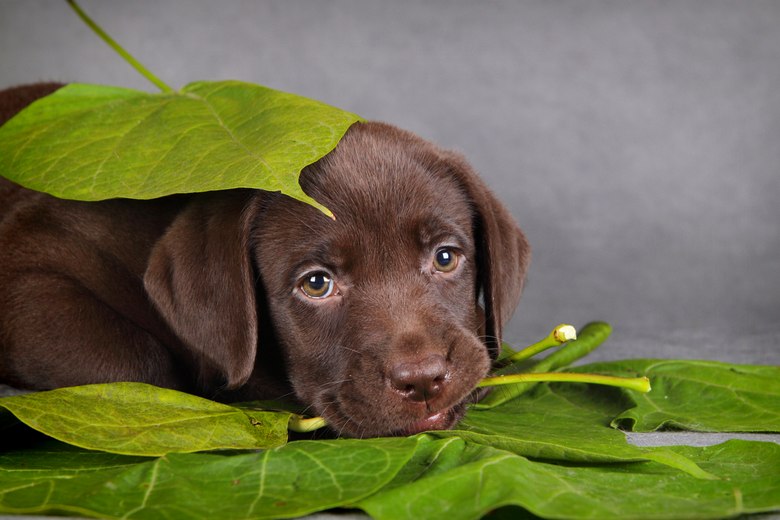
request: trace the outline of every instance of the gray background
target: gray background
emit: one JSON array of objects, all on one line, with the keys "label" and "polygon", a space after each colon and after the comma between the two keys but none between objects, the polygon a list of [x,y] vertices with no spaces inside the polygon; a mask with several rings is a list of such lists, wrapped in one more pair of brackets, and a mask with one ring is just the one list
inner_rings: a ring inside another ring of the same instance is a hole
[{"label": "gray background", "polygon": [[[121,43],[164,80],[175,87],[200,79],[243,79],[319,99],[370,118],[394,123],[450,148],[462,150],[511,209],[535,248],[528,286],[518,312],[504,336],[519,345],[543,336],[560,320],[579,325],[598,318],[612,323],[616,330],[612,340],[589,359],[640,357],[708,358],[734,362],[780,364],[780,25],[780,0],[583,1],[451,1],[287,0],[247,2],[83,0],[83,7]],[[81,81],[155,90],[91,33],[61,0],[0,0],[0,87],[41,80]]]}]

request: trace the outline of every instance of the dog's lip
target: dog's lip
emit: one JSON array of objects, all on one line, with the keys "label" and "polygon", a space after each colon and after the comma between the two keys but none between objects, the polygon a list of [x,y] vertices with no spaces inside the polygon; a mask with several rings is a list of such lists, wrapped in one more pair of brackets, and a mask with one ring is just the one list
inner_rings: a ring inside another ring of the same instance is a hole
[{"label": "dog's lip", "polygon": [[448,408],[442,409],[414,422],[398,431],[396,435],[412,435],[426,431],[435,430],[443,430],[451,428],[458,421],[458,415],[456,412],[456,405]]},{"label": "dog's lip", "polygon": [[443,408],[431,413],[423,418],[413,422],[404,428],[395,431],[392,435],[406,436],[433,430],[445,430],[453,428],[462,418],[466,410],[467,404],[477,402],[486,395],[485,390],[490,390],[487,388],[476,388],[461,401],[451,406]]}]

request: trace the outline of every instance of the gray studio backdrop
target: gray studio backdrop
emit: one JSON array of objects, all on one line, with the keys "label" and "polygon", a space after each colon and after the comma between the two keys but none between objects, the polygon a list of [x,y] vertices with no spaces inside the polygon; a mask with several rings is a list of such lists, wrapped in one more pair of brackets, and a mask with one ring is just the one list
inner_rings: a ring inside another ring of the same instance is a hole
[{"label": "gray studio backdrop", "polygon": [[[83,0],[83,7],[137,57],[172,86],[203,79],[242,79],[316,98],[371,118],[390,122],[464,153],[511,209],[535,248],[528,286],[517,314],[506,332],[506,340],[520,344],[542,336],[560,320],[578,324],[601,318],[615,325],[615,337],[591,359],[656,356],[780,364],[780,0],[583,1],[412,1],[331,0],[223,1]],[[78,21],[62,0],[0,0],[0,87],[41,80],[95,82],[154,90]]]}]

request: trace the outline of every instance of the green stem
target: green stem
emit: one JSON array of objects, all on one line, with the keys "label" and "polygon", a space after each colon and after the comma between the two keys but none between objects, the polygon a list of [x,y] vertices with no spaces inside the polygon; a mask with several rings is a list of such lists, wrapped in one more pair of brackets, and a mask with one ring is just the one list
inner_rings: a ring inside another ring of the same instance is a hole
[{"label": "green stem", "polygon": [[585,325],[580,331],[578,339],[569,343],[561,349],[553,353],[533,367],[533,372],[543,372],[550,371],[567,366],[590,353],[605,341],[611,333],[612,329],[609,324],[602,322],[593,322]]},{"label": "green stem", "polygon": [[561,382],[584,383],[596,384],[630,389],[647,394],[651,389],[648,377],[628,378],[593,374],[552,372],[554,373],[526,373],[498,376],[485,378],[477,385],[478,387],[537,382]]},{"label": "green stem", "polygon": [[82,10],[75,0],[66,0],[69,5],[84,22],[106,43],[132,66],[142,75],[164,92],[173,92],[172,88],[166,84],[151,72],[131,55],[114,40]]},{"label": "green stem", "polygon": [[[585,356],[605,341],[612,331],[608,323],[600,322],[594,322],[588,324],[581,329],[576,340],[569,342],[560,349],[527,370],[523,369],[523,373],[541,373],[550,372],[569,365],[575,361]],[[506,387],[502,387],[501,391],[493,391],[478,403],[471,405],[475,408],[482,409],[492,408],[517,397],[532,388],[536,384],[529,382]],[[500,369],[495,375],[508,375],[521,369],[516,363]]]},{"label": "green stem", "polygon": [[560,324],[554,328],[548,336],[540,341],[525,348],[509,356],[507,360],[512,363],[521,362],[543,351],[560,345],[568,341],[577,339],[576,329],[572,326],[567,324]]},{"label": "green stem", "polygon": [[305,418],[299,415],[294,414],[289,417],[288,429],[295,432],[306,433],[319,429],[327,425],[325,419],[321,417]]}]

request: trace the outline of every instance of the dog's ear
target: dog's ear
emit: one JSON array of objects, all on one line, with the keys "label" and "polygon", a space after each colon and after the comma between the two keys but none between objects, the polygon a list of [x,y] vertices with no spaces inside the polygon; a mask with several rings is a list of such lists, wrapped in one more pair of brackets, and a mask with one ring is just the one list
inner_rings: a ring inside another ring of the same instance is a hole
[{"label": "dog's ear", "polygon": [[215,376],[220,377],[228,390],[244,385],[253,370],[257,347],[258,331],[256,304],[248,241],[252,212],[248,210],[249,196],[241,192],[217,192],[197,195],[175,219],[153,248],[144,278],[144,285],[151,300],[195,361],[202,383],[209,384]]},{"label": "dog's ear", "polygon": [[474,234],[477,251],[477,294],[482,296],[485,314],[485,330],[486,342],[490,355],[495,358],[501,350],[501,336],[503,327],[510,319],[519,301],[531,255],[530,247],[526,238],[507,209],[488,188],[464,158],[458,154],[451,152],[445,152],[445,158],[450,172],[458,181],[473,205],[474,215]]}]

